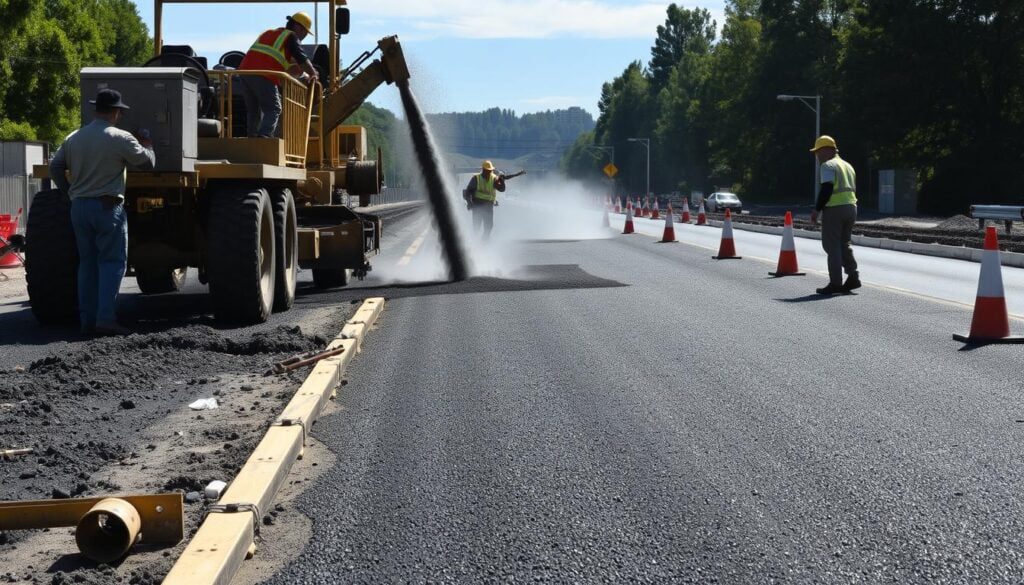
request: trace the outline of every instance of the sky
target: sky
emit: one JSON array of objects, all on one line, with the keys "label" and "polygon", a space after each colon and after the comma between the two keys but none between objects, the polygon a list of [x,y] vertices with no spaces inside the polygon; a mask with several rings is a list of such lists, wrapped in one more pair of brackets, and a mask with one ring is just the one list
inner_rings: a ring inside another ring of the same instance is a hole
[{"label": "sky", "polygon": [[[648,61],[657,25],[664,23],[667,2],[631,0],[350,0],[351,34],[341,38],[342,64],[375,47],[378,38],[398,34],[410,68],[412,89],[427,112],[481,111],[495,106],[523,113],[579,106],[596,116],[601,84],[614,78],[633,60]],[[261,31],[283,25],[285,16],[301,9],[312,15],[315,10],[313,2],[285,3],[164,4],[164,44],[188,44],[212,63],[229,50],[246,51]],[[380,87],[369,100],[400,115],[401,108],[397,89]],[[724,0],[676,1],[685,8],[707,8],[721,28]],[[143,19],[152,32],[154,22],[152,1],[135,0]],[[326,3],[319,3],[320,43],[327,43],[328,17]]]}]

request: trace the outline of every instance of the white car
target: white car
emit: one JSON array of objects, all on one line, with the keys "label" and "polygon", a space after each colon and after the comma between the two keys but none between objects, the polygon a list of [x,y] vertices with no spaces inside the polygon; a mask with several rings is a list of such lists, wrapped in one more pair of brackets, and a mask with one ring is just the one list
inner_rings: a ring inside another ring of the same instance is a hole
[{"label": "white car", "polygon": [[721,212],[729,208],[733,213],[738,214],[742,212],[742,203],[735,193],[727,192],[715,192],[705,199],[705,207],[708,212]]}]

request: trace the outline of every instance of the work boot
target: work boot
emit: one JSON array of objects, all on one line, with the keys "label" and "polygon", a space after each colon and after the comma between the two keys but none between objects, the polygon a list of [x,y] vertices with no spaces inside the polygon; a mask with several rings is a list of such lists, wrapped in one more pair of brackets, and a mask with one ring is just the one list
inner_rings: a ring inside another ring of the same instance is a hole
[{"label": "work boot", "polygon": [[842,286],[830,283],[826,286],[821,288],[816,289],[817,294],[824,295],[830,295],[842,293],[846,292]]},{"label": "work boot", "polygon": [[859,273],[856,272],[849,275],[846,281],[843,285],[842,288],[844,292],[849,292],[862,286],[861,282],[859,279]]},{"label": "work boot", "polygon": [[115,322],[116,323],[99,323],[95,326],[94,331],[97,336],[123,336],[131,334],[131,331],[127,328]]}]

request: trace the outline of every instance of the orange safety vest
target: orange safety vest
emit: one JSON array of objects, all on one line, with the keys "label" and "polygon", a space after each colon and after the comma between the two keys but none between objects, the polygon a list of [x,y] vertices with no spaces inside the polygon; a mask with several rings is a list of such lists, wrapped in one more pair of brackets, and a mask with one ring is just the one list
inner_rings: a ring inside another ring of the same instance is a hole
[{"label": "orange safety vest", "polygon": [[[283,27],[275,29],[270,29],[261,34],[245,55],[238,68],[240,70],[256,70],[287,71],[293,58],[288,49],[286,43],[290,35],[295,34],[290,30]],[[276,78],[265,77],[278,86],[281,82]]]}]

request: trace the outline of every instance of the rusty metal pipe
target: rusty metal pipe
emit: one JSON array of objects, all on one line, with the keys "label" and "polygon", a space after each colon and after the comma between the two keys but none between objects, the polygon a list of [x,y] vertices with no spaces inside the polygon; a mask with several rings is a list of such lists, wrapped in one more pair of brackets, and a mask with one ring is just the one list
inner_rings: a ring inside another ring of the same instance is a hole
[{"label": "rusty metal pipe", "polygon": [[107,498],[97,503],[80,519],[75,532],[76,542],[82,554],[98,563],[108,563],[122,558],[139,539],[141,527],[141,520],[138,510],[127,501],[117,498]]}]

